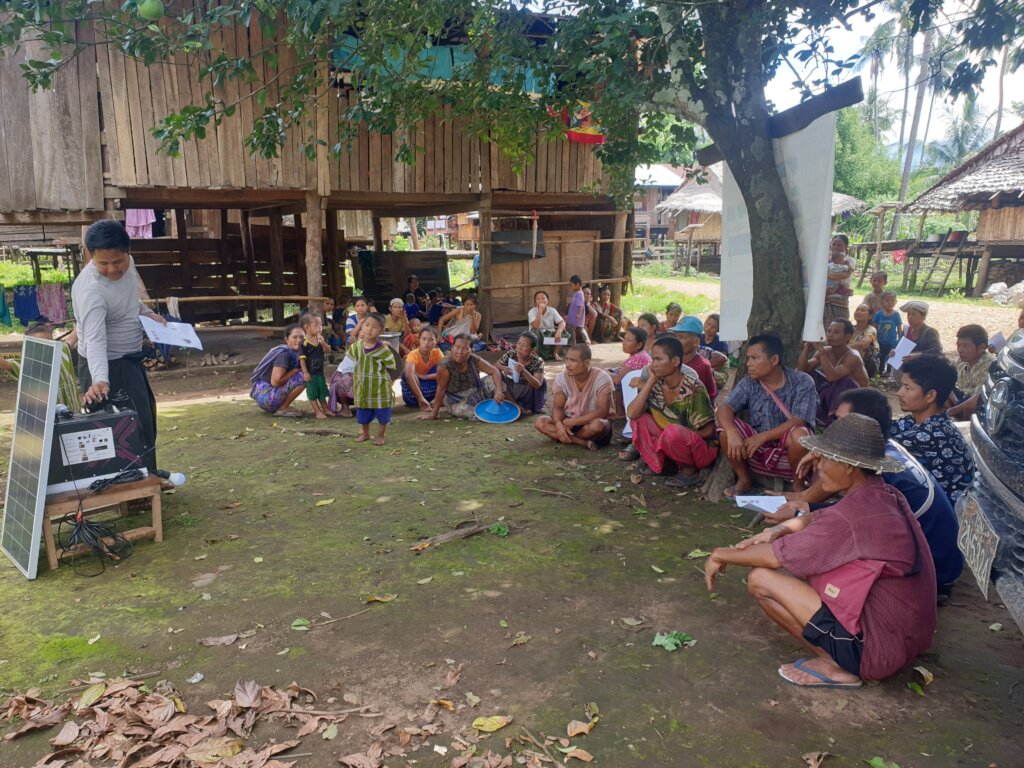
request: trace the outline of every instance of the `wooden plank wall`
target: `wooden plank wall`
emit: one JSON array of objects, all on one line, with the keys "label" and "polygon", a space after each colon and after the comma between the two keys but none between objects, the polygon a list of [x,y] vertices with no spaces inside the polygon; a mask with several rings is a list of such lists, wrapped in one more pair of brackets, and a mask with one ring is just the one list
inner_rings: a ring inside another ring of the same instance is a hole
[{"label": "wooden plank wall", "polygon": [[977,230],[977,238],[979,242],[1000,241],[1013,241],[1024,242],[1024,207],[1005,207],[997,209],[987,209],[980,212]]},{"label": "wooden plank wall", "polygon": [[[244,148],[244,138],[261,108],[251,96],[254,86],[234,81],[215,87],[210,78],[200,81],[198,63],[181,54],[172,62],[148,67],[124,56],[110,45],[98,49],[99,94],[103,113],[103,134],[110,184],[115,187],[317,189],[317,167],[300,149],[308,129],[292,129],[277,159],[252,158]],[[330,192],[433,193],[477,193],[501,190],[532,192],[574,192],[602,181],[602,169],[591,146],[567,141],[562,136],[537,138],[537,160],[515,174],[508,159],[484,139],[467,133],[465,121],[448,112],[410,128],[409,135],[423,149],[413,167],[395,161],[401,135],[369,133],[363,123],[351,148],[337,157],[324,153],[322,162],[329,163],[323,174]],[[238,102],[238,111],[219,126],[208,130],[206,139],[186,142],[178,159],[158,154],[151,129],[169,112],[200,101],[208,91],[230,103]],[[238,25],[233,35],[218,35],[214,47],[229,56],[247,55],[266,46],[258,23],[246,28]],[[325,94],[330,148],[337,144],[337,123],[356,103],[357,94],[349,89],[329,88]],[[277,100],[277,76],[294,65],[294,53],[280,45],[278,67],[269,67],[264,60],[258,63],[259,82],[268,82],[267,103]]]},{"label": "wooden plank wall", "polygon": [[[52,210],[103,210],[103,187],[100,166],[100,133],[94,53],[91,49],[56,73],[53,90],[32,93],[18,66],[30,58],[47,58],[50,54],[38,43],[28,43],[0,60],[0,211]],[[85,24],[79,24],[76,29],[80,39],[92,39],[92,30]]]}]

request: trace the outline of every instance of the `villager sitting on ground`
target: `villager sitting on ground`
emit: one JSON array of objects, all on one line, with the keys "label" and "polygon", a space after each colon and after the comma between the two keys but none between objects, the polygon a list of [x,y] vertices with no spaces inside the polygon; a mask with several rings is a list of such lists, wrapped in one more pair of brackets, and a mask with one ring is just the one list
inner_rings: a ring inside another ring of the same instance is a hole
[{"label": "villager sitting on ground", "polygon": [[414,318],[409,321],[409,333],[403,338],[402,343],[404,347],[410,351],[415,350],[419,343],[419,335],[422,329],[426,327],[419,318]]},{"label": "villager sitting on ground", "polygon": [[656,316],[652,313],[644,313],[639,316],[637,323],[637,327],[645,331],[647,335],[644,350],[650,353],[659,331],[660,324]]},{"label": "villager sitting on ground", "polygon": [[[452,417],[475,420],[475,406],[486,399],[492,398],[499,403],[504,400],[505,395],[499,371],[493,366],[471,352],[471,336],[464,334],[455,337],[449,355],[438,367],[437,388],[431,410],[417,415],[417,419],[437,420],[442,404]],[[480,376],[481,372],[488,375],[488,379],[482,380]]]},{"label": "villager sitting on ground", "polygon": [[[621,347],[627,358],[621,366],[609,370],[613,383],[613,408],[612,418],[619,418],[624,417],[625,413],[621,387],[622,380],[628,372],[641,370],[651,363],[651,356],[645,349],[647,338],[646,332],[638,326],[627,329],[623,336]],[[633,460],[639,456],[632,456]]]},{"label": "villager sitting on ground", "polygon": [[346,340],[346,346],[355,342],[359,337],[362,330],[362,323],[369,311],[370,307],[368,299],[362,296],[354,298],[353,305],[353,313],[348,315],[345,326]]},{"label": "villager sitting on ground", "polygon": [[611,302],[612,293],[611,288],[607,285],[598,287],[598,299],[594,305],[597,315],[592,336],[594,343],[603,343],[614,342],[620,339],[623,315],[620,308]]},{"label": "villager sitting on ground", "polygon": [[403,358],[411,349],[405,348],[404,341],[405,337],[411,333],[411,329],[408,318],[405,312],[405,306],[402,299],[395,297],[389,303],[389,313],[385,318],[384,333],[395,333],[399,334],[399,355]]},{"label": "villager sitting on ground", "polygon": [[963,436],[945,411],[945,404],[955,384],[957,375],[954,366],[942,355],[920,355],[905,360],[901,370],[903,375],[898,394],[900,407],[908,413],[893,422],[891,437],[902,445],[926,467],[954,505],[961,494],[973,482],[975,467],[971,451]]},{"label": "villager sitting on ground", "polygon": [[536,351],[537,341],[533,332],[526,332],[520,335],[513,350],[506,351],[496,363],[496,368],[500,371],[507,398],[517,403],[525,416],[543,412],[547,394],[547,384],[544,372],[544,362]]},{"label": "villager sitting on ground", "polygon": [[324,333],[331,352],[344,350],[346,312],[343,308],[339,310],[336,306],[334,299],[328,297],[324,300],[322,313]]},{"label": "villager sitting on ground", "polygon": [[[782,363],[784,352],[781,340],[772,335],[758,335],[749,340],[746,361],[747,376],[740,380],[717,411],[721,448],[739,478],[733,488],[725,490],[727,496],[749,492],[752,486],[752,472],[793,480],[795,490],[802,489],[801,481],[794,478],[794,470],[807,451],[800,442],[800,438],[813,432],[818,400],[814,382],[807,374],[787,368]],[[745,422],[736,416],[742,411],[749,413]]]},{"label": "villager sitting on ground", "polygon": [[483,316],[477,310],[477,300],[475,295],[469,294],[463,301],[462,305],[442,316],[438,325],[438,331],[439,345],[442,350],[450,349],[455,338],[461,335],[467,335],[471,340],[471,347],[473,352],[478,352],[486,349],[486,343],[480,338],[480,328]]},{"label": "villager sitting on ground", "polygon": [[720,320],[719,314],[715,313],[710,313],[703,323],[704,332],[701,336],[701,346],[709,348],[728,357],[729,351],[728,344],[719,338]]},{"label": "villager sitting on ground", "polygon": [[[404,304],[406,315],[409,320],[418,319],[422,321],[427,321],[427,312],[420,304],[413,293],[406,293]],[[427,300],[426,294],[423,300]]]},{"label": "villager sitting on ground", "polygon": [[835,411],[841,395],[849,390],[867,386],[870,381],[863,362],[858,352],[849,347],[854,328],[850,321],[838,319],[833,321],[826,327],[826,344],[805,342],[801,350],[797,365],[798,370],[812,375],[818,392],[817,423],[823,427],[835,420]]},{"label": "villager sitting on ground", "polygon": [[866,680],[881,680],[896,674],[930,646],[936,625],[936,586],[934,566],[926,538],[902,495],[885,484],[878,471],[898,471],[903,465],[885,455],[885,440],[873,418],[853,413],[833,423],[822,435],[803,437],[804,446],[821,457],[818,466],[825,492],[844,496],[833,506],[784,522],[737,544],[735,548],[715,548],[704,566],[708,591],[715,591],[718,577],[729,564],[750,567],[746,588],[769,618],[813,651],[816,656],[780,666],[779,673],[787,683],[804,687],[857,688]]},{"label": "villager sitting on ground", "polygon": [[307,397],[317,419],[326,419],[330,413],[328,407],[329,394],[324,372],[326,359],[329,349],[322,335],[322,321],[320,316],[312,313],[303,316],[301,324],[304,332],[304,337],[299,356],[299,361],[306,387]]},{"label": "villager sitting on ground", "polygon": [[574,444],[593,450],[607,445],[611,441],[612,429],[609,419],[612,403],[612,379],[607,371],[592,366],[591,349],[587,344],[575,344],[567,352],[565,368],[555,379],[552,415],[542,415],[534,423],[535,428],[547,437],[564,444]]},{"label": "villager sitting on ground", "polygon": [[[905,471],[881,473],[883,481],[902,493],[925,535],[934,561],[939,603],[945,602],[951,594],[953,584],[962,572],[964,558],[957,544],[958,522],[951,502],[932,476],[905,448],[891,439],[886,442],[886,455],[902,464]],[[797,515],[818,509],[831,497],[823,488],[823,478],[815,471],[820,457],[813,453],[806,456],[797,469],[797,474],[808,478],[817,475],[811,485],[802,492],[786,494],[788,502],[775,512],[764,515],[766,523],[773,524],[783,522]],[[837,410],[837,419],[854,412],[875,419],[885,436],[891,431],[892,412],[886,394],[868,387],[844,392]]]},{"label": "villager sitting on ground", "polygon": [[596,306],[592,288],[589,284],[583,286],[585,317],[585,328],[591,342],[596,343],[594,339],[594,329],[598,316],[598,311]]},{"label": "villager sitting on ground", "polygon": [[[528,311],[528,322],[530,330],[536,335],[539,340],[538,352],[542,358],[560,361],[562,345],[567,342],[568,338],[565,321],[555,308],[550,305],[550,299],[548,293],[543,290],[537,290],[534,296],[535,306]],[[555,343],[550,345],[544,343],[544,339],[553,339]]]},{"label": "villager sitting on ground", "polygon": [[900,308],[906,315],[905,336],[916,344],[912,353],[905,360],[914,356],[932,353],[941,355],[943,351],[940,337],[936,329],[926,324],[929,307],[928,303],[920,300],[914,300],[904,303]]},{"label": "villager sitting on ground", "polygon": [[694,371],[705,387],[712,402],[717,398],[717,385],[710,362],[704,357],[699,354],[700,338],[703,331],[703,325],[699,318],[692,316],[685,316],[674,326],[670,330],[680,342],[684,351],[683,363]]},{"label": "villager sitting on ground", "polygon": [[960,327],[957,333],[956,347],[959,360],[953,364],[957,372],[957,380],[953,397],[957,403],[946,412],[953,420],[969,420],[975,411],[979,397],[990,368],[995,359],[995,355],[988,351],[989,338],[986,329],[976,323]]},{"label": "villager sitting on ground", "polygon": [[865,370],[869,378],[873,378],[878,372],[879,357],[878,359],[877,329],[870,323],[874,313],[867,304],[861,304],[854,310],[854,332],[849,344],[850,348],[855,350],[859,353],[864,364]]},{"label": "villager sitting on ground", "polygon": [[683,312],[681,305],[676,302],[670,302],[666,308],[666,320],[658,324],[657,335],[663,333],[670,332],[673,327],[678,324]]},{"label": "villager sitting on ground", "polygon": [[303,374],[299,363],[299,354],[305,334],[299,324],[292,324],[285,328],[283,343],[271,349],[256,366],[251,377],[251,389],[250,396],[261,410],[279,416],[302,416],[302,411],[289,407],[303,390],[305,385]]},{"label": "villager sitting on ground", "polygon": [[432,328],[426,327],[420,330],[418,337],[418,346],[407,354],[405,358],[403,376],[401,387],[404,403],[411,408],[418,408],[423,411],[430,411],[437,389],[438,366],[445,356],[436,346],[436,336]]},{"label": "villager sitting on ground", "polygon": [[369,425],[374,419],[379,423],[375,443],[378,447],[384,445],[386,428],[392,419],[393,396],[391,371],[396,369],[393,350],[379,339],[385,328],[385,317],[372,312],[365,320],[360,340],[349,347],[346,353],[346,361],[353,363],[354,395],[353,399],[356,410],[356,419],[361,428],[355,442],[364,442],[370,440]]},{"label": "villager sitting on ground", "polygon": [[639,391],[627,410],[633,435],[633,446],[644,462],[643,475],[673,475],[666,483],[669,487],[686,488],[699,483],[699,470],[714,464],[718,454],[713,408],[707,391],[692,369],[683,364],[683,347],[677,338],[667,335],[657,338],[653,348],[652,362],[641,374]]}]

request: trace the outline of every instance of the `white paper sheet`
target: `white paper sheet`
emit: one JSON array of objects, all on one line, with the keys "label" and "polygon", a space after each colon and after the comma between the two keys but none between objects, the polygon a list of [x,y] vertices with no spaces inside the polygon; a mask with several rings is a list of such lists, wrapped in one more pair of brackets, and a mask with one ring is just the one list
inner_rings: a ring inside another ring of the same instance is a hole
[{"label": "white paper sheet", "polygon": [[916,347],[916,343],[905,336],[902,337],[894,350],[894,355],[887,361],[892,369],[900,369],[906,356],[910,354]]},{"label": "white paper sheet", "polygon": [[1000,331],[989,339],[989,344],[997,354],[1006,345],[1007,341],[1005,335]]},{"label": "white paper sheet", "polygon": [[511,379],[513,383],[519,383],[520,379],[520,375],[518,366],[515,359],[510,357],[508,362],[508,366],[510,370],[511,374]]},{"label": "white paper sheet", "polygon": [[767,513],[774,513],[787,502],[786,498],[782,496],[752,495],[742,495],[734,497],[738,507],[749,510]]},{"label": "white paper sheet", "polygon": [[185,323],[168,322],[166,326],[146,316],[140,316],[141,323],[146,334],[152,342],[159,344],[165,344],[177,347],[185,347],[202,350],[203,346],[192,325]]},{"label": "white paper sheet", "polygon": [[543,344],[553,346],[559,343],[562,345],[567,345],[570,341],[564,337],[557,339],[554,337],[543,337]]},{"label": "white paper sheet", "polygon": [[355,370],[356,364],[354,360],[347,356],[342,360],[337,370],[342,374],[347,373],[351,373]]},{"label": "white paper sheet", "polygon": [[[629,386],[630,382],[641,374],[641,370],[634,370],[626,373],[621,380],[621,387],[623,398],[624,410],[628,410],[628,407],[635,398],[639,390],[636,388]],[[624,438],[632,438],[632,433],[630,423],[627,418],[626,426],[624,426],[622,434]]]}]

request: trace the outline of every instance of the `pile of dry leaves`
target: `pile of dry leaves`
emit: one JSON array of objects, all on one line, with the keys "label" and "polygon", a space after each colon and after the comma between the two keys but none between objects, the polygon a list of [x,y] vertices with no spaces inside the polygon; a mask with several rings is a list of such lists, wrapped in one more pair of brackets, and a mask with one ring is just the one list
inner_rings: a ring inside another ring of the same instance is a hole
[{"label": "pile of dry leaves", "polygon": [[[371,739],[368,748],[336,758],[345,768],[381,768],[389,757],[401,758],[424,747],[452,758],[451,768],[511,768],[516,764],[534,768],[563,765],[570,760],[591,761],[591,754],[571,744],[570,738],[588,735],[598,721],[596,704],[587,705],[587,722],[573,721],[567,726],[567,738],[541,735],[539,740],[523,727],[521,736],[504,738],[504,755],[486,748],[485,742],[500,750],[495,734],[513,721],[509,716],[476,717],[471,728],[457,729],[444,747],[436,742],[443,729],[439,719],[466,708],[449,699],[432,699],[418,715],[409,713],[407,723],[398,724],[370,705],[338,710],[317,708],[317,694],[294,683],[282,691],[250,681],[237,681],[231,699],[207,701],[210,714],[189,714],[180,693],[169,682],[161,681],[151,687],[138,680],[113,679],[109,681],[73,681],[73,687],[84,688],[75,700],[57,704],[40,698],[37,690],[10,697],[0,711],[0,719],[16,723],[3,739],[7,742],[32,731],[63,726],[50,743],[55,749],[39,759],[32,768],[256,768],[292,768],[296,759],[312,753],[284,755],[298,746],[303,738],[318,733],[321,744],[338,736],[338,725],[352,717],[376,719],[364,734]],[[253,730],[260,721],[277,720],[297,730],[294,739],[251,745]],[[462,665],[448,672],[442,691],[459,683]],[[480,699],[467,695],[470,706],[476,706]]]}]

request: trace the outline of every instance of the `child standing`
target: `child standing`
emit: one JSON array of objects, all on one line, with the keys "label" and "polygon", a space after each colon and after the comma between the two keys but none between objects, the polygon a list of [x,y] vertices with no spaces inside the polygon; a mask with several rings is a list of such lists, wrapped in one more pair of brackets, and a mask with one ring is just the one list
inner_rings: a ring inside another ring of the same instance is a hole
[{"label": "child standing", "polygon": [[354,365],[354,403],[356,410],[356,420],[362,430],[355,442],[364,442],[370,440],[369,425],[375,418],[379,424],[375,445],[384,446],[384,437],[387,424],[391,421],[393,400],[391,371],[396,367],[394,354],[389,346],[379,340],[385,325],[384,317],[376,313],[371,313],[366,316],[359,341],[349,347],[346,356]]},{"label": "child standing", "polygon": [[326,419],[330,412],[327,406],[328,390],[324,373],[325,354],[330,351],[322,336],[322,322],[319,316],[309,313],[302,317],[302,326],[304,337],[299,357],[299,361],[306,387],[306,394],[317,419]]},{"label": "child standing", "polygon": [[882,309],[875,313],[871,323],[878,329],[877,340],[879,351],[879,372],[884,373],[888,368],[889,353],[896,347],[903,332],[903,324],[901,316],[895,309],[897,301],[897,295],[891,291],[884,291],[881,297]]},{"label": "child standing", "polygon": [[886,289],[887,283],[887,273],[883,272],[875,272],[871,278],[872,292],[868,294],[864,297],[863,301],[870,309],[872,317],[879,311],[882,310],[882,297]]},{"label": "child standing", "polygon": [[566,329],[570,335],[571,343],[590,342],[585,326],[587,318],[586,301],[581,278],[577,275],[573,275],[570,279],[570,285],[573,292],[570,301],[566,318]]}]

